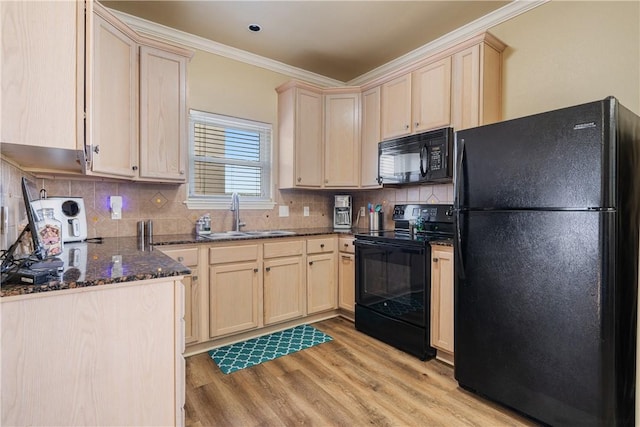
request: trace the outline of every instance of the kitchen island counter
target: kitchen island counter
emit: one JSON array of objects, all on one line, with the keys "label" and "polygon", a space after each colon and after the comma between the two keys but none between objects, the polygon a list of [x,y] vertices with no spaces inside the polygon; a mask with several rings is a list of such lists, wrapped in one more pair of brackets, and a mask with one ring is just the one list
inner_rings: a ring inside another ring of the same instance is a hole
[{"label": "kitchen island counter", "polygon": [[39,285],[27,284],[16,282],[2,283],[0,290],[0,297],[4,297],[86,287],[187,275],[191,271],[180,263],[165,255],[160,251],[155,251],[149,246],[139,247],[136,237],[123,237],[119,238],[103,238],[96,242],[74,243],[66,244],[61,257],[65,263],[63,271],[47,283]]}]

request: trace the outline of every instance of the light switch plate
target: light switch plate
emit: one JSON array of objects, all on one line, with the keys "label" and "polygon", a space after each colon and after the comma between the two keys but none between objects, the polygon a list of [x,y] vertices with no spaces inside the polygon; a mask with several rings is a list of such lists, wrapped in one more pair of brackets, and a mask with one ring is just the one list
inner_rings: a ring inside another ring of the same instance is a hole
[{"label": "light switch plate", "polygon": [[309,208],[308,206],[304,206],[303,209],[303,216],[307,217],[311,214],[309,212]]},{"label": "light switch plate", "polygon": [[289,215],[289,206],[285,205],[280,205],[279,208],[279,217],[288,217]]}]

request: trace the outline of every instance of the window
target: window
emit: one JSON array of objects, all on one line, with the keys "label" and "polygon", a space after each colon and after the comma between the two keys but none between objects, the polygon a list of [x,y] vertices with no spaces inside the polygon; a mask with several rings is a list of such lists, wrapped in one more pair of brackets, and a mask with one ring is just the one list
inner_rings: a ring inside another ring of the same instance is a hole
[{"label": "window", "polygon": [[257,209],[272,209],[274,205],[271,199],[271,140],[272,128],[269,124],[193,110],[190,110],[190,154],[188,207],[194,209],[228,209],[232,193],[238,192],[243,207]]}]

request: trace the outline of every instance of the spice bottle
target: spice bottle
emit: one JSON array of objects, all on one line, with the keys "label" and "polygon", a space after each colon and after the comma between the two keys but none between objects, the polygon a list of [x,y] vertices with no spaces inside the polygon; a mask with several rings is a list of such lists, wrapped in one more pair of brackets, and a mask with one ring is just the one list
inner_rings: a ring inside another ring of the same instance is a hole
[{"label": "spice bottle", "polygon": [[45,256],[49,257],[59,255],[63,252],[62,229],[62,223],[54,217],[54,210],[49,208],[45,209],[37,210],[39,220],[36,225],[38,235],[38,239],[44,246],[45,252]]}]

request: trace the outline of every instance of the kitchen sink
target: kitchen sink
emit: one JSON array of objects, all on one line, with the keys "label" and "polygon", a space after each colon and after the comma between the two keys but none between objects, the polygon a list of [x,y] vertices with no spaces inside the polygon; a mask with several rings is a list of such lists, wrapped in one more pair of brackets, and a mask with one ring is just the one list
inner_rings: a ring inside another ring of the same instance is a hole
[{"label": "kitchen sink", "polygon": [[235,231],[217,232],[206,235],[200,236],[211,240],[226,239],[237,239],[257,237],[282,236],[295,235],[296,233],[292,231],[282,230],[259,230],[255,231]]},{"label": "kitchen sink", "polygon": [[253,236],[280,236],[295,235],[296,233],[292,231],[282,230],[265,230],[261,231],[249,231],[245,232],[245,234]]}]

